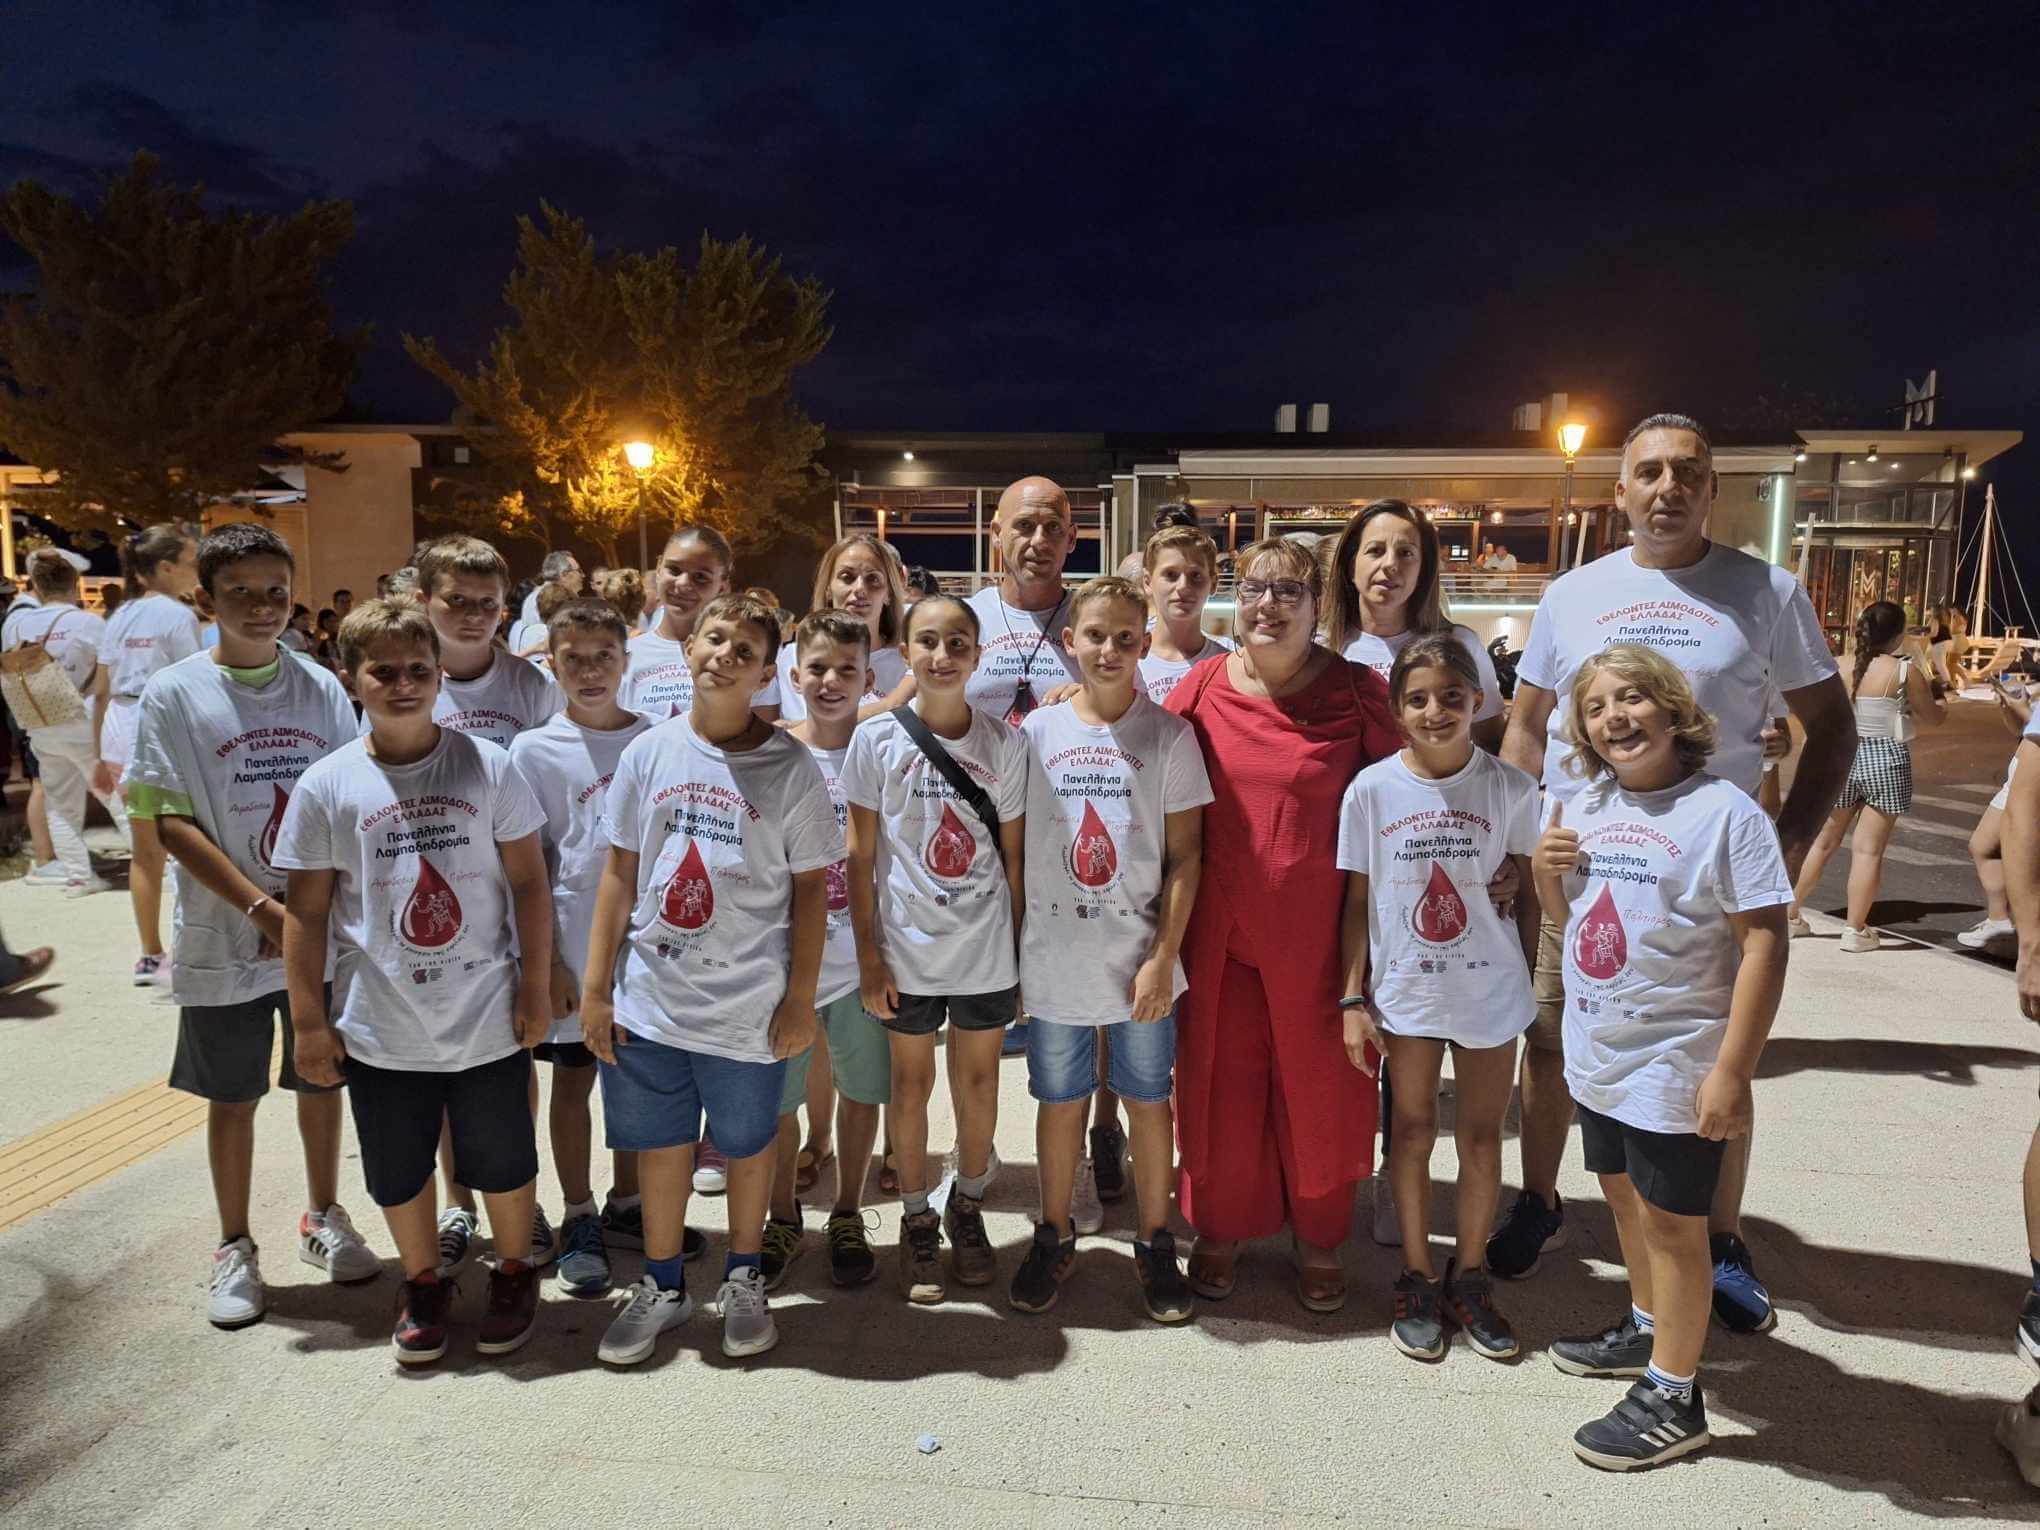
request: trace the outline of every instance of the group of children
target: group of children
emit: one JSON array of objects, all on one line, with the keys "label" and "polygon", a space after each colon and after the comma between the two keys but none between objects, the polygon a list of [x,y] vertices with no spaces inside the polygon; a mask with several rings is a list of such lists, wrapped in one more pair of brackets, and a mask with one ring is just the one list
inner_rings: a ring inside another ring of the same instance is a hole
[{"label": "group of children", "polygon": [[[599,1342],[604,1362],[634,1364],[693,1312],[683,1266],[705,1246],[685,1217],[708,1127],[726,1164],[729,1238],[716,1298],[725,1354],[756,1355],[778,1342],[768,1299],[804,1245],[795,1119],[821,1039],[837,1090],[837,1193],[825,1225],[831,1281],[853,1287],[878,1274],[862,1201],[883,1111],[899,1182],[898,1288],[917,1304],[998,1279],[982,1206],[993,1173],[1001,1040],[1023,1006],[1040,1178],[1040,1222],[1007,1288],[1013,1309],[1047,1311],[1073,1268],[1087,1101],[1103,1086],[1127,1106],[1138,1222],[1132,1271],[1147,1314],[1169,1324],[1193,1313],[1172,1231],[1174,1017],[1211,783],[1193,726],[1161,704],[1188,669],[1226,653],[1201,627],[1217,551],[1200,530],[1170,527],[1147,545],[1143,586],[1107,575],[1073,591],[1061,634],[1075,689],[1011,725],[965,699],[982,639],[972,605],[939,593],[905,605],[897,556],[874,538],[847,538],[825,557],[812,613],[785,634],[773,609],[728,589],[730,548],[709,528],[681,527],[661,555],[658,624],[635,639],[610,603],[571,599],[545,625],[551,679],[494,643],[509,580],[500,555],[472,537],[440,538],[418,560],[418,597],[363,603],[339,627],[340,681],[277,642],[293,610],[290,550],[266,527],[234,524],[204,538],[195,569],[219,617],[219,644],[162,669],[140,698],[128,811],[153,821],[177,868],[177,1085],[207,1097],[221,1226],[208,1313],[223,1328],[258,1320],[264,1295],[248,1214],[253,1118],[279,1022],[308,1170],[299,1255],[344,1282],[380,1271],[338,1199],[339,1088],[347,1088],[368,1192],[383,1211],[403,1269],[393,1347],[406,1366],[437,1360],[482,1197],[493,1241],[477,1350],[508,1353],[532,1334],[544,1265],[573,1296],[608,1291],[612,1248],[643,1248],[643,1272]],[[1783,982],[1787,885],[1774,834],[1753,801],[1703,772],[1710,729],[1678,670],[1647,649],[1615,647],[1586,666],[1571,697],[1583,792],[1542,821],[1536,783],[1472,744],[1481,677],[1451,637],[1405,645],[1387,679],[1407,747],[1359,774],[1346,796],[1336,857],[1348,874],[1343,1015],[1352,1066],[1396,1077],[1390,1165],[1409,1266],[1395,1284],[1394,1344],[1435,1360],[1455,1327],[1491,1358],[1518,1352],[1483,1266],[1516,1038],[1529,1025],[1538,907],[1566,909],[1568,1075],[1630,1270],[1632,1309],[1605,1334],[1552,1344],[1562,1370],[1641,1379],[1610,1418],[1579,1432],[1581,1456],[1604,1466],[1646,1465],[1707,1443],[1695,1373],[1711,1295],[1705,1213],[1724,1138],[1749,1116],[1749,1082]],[[1441,1276],[1429,1259],[1425,1198],[1445,1050],[1456,1076],[1459,1244]],[[549,1130],[565,1211],[557,1232],[537,1206],[535,1057],[552,1072]],[[945,1024],[957,1170],[939,1203],[927,1126]],[[592,1093],[599,1084],[615,1186],[599,1212],[591,1185]],[[1487,885],[1505,859],[1522,873],[1512,916],[1490,903]]]}]

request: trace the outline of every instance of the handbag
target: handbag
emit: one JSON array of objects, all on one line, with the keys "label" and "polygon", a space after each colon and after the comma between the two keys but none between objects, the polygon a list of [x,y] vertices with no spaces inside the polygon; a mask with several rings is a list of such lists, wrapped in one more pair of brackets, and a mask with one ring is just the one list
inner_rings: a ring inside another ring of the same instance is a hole
[{"label": "handbag", "polygon": [[61,664],[48,651],[48,642],[62,622],[59,616],[39,638],[20,643],[0,655],[0,700],[25,730],[48,728],[81,720],[86,716],[85,700]]},{"label": "handbag", "polygon": [[983,788],[971,778],[948,752],[937,736],[907,703],[893,709],[891,714],[952,789],[976,812],[987,828],[992,846],[1004,865],[1004,851],[1000,835],[1000,823],[995,806]]}]

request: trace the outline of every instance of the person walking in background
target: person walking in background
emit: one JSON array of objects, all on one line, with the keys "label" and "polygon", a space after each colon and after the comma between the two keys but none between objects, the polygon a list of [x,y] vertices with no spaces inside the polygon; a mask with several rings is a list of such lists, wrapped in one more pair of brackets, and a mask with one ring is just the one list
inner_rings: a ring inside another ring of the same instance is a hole
[{"label": "person walking in background", "polygon": [[1985,918],[1955,936],[1962,946],[1996,955],[2010,955],[2016,934],[2007,895],[2003,853],[2003,823],[2011,788],[2019,766],[2018,740],[2032,720],[2035,706],[2025,686],[1998,675],[1990,681],[2001,720],[2016,740],[2004,779],[1973,829],[1967,847],[1985,898]]}]

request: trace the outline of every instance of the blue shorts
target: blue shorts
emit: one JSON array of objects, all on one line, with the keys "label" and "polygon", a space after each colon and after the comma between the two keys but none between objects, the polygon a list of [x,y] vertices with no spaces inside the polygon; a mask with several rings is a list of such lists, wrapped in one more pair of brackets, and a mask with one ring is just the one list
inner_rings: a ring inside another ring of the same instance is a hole
[{"label": "blue shorts", "polygon": [[1109,1085],[1115,1094],[1134,1103],[1157,1103],[1170,1099],[1176,1050],[1176,1021],[1173,1014],[1155,1022],[1123,1022],[1099,1027],[1056,1023],[1034,1015],[1026,1029],[1029,1087],[1032,1097],[1043,1103],[1064,1103],[1086,1098],[1098,1089],[1097,1038],[1106,1037]]},{"label": "blue shorts", "polygon": [[712,1123],[715,1145],[732,1160],[753,1157],[775,1142],[786,1061],[745,1062],[679,1049],[631,1034],[626,1041],[619,1027],[615,1064],[599,1063],[606,1145],[612,1150],[647,1151],[695,1144],[701,1137],[704,1112]]}]

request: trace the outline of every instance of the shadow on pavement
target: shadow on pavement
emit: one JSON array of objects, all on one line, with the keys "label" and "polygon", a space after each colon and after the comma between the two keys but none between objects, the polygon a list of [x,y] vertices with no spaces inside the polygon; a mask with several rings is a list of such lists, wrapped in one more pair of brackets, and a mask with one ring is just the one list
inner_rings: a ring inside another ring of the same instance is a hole
[{"label": "shadow on pavement", "polygon": [[1770,1040],[1764,1048],[1758,1070],[1758,1078],[1775,1078],[1808,1071],[1852,1072],[1918,1076],[1936,1082],[1973,1085],[1979,1068],[2029,1069],[2040,1065],[2040,1052],[2019,1047],[1876,1039],[1783,1037]]}]

